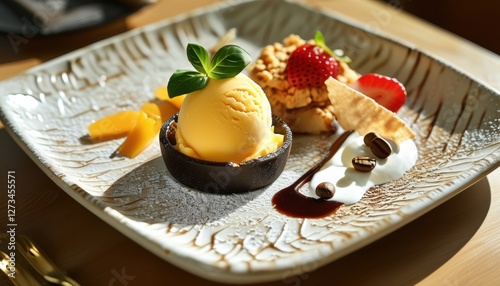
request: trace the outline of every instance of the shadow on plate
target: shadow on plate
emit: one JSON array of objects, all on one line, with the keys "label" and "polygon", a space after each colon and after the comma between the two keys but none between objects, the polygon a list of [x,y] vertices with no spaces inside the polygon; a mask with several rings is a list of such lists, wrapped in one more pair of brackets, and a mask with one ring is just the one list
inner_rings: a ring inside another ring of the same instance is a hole
[{"label": "shadow on plate", "polygon": [[[150,223],[170,223],[183,226],[189,226],[216,221],[227,216],[254,199],[264,192],[266,188],[247,193],[226,195],[205,193],[191,189],[179,184],[168,172],[161,157],[156,158],[139,166],[119,179],[109,187],[104,196],[97,197],[98,199],[109,205],[130,219]],[[148,178],[144,180],[146,173]]]}]

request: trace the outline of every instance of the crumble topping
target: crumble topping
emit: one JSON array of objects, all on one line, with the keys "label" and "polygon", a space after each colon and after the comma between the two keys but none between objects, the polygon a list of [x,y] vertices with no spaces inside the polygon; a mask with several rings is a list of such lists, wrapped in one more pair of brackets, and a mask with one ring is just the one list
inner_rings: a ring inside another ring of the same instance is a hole
[{"label": "crumble topping", "polygon": [[[289,57],[295,49],[307,43],[314,44],[314,40],[306,41],[299,36],[292,34],[284,39],[282,43],[276,43],[268,45],[263,48],[259,57],[250,69],[249,76],[262,87],[269,99],[274,114],[282,118],[290,127],[294,132],[315,134],[324,133],[331,133],[335,131],[333,123],[335,119],[332,106],[328,97],[328,92],[325,85],[319,88],[313,87],[308,87],[299,89],[290,85],[287,79],[286,70],[286,65]],[[339,67],[340,71],[337,80],[348,84],[355,81],[360,75],[343,62],[339,62]]]}]

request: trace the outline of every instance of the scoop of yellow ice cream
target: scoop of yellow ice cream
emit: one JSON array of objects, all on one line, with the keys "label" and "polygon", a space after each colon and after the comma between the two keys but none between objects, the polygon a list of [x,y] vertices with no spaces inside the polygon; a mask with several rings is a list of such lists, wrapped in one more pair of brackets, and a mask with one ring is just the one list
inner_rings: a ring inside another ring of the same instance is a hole
[{"label": "scoop of yellow ice cream", "polygon": [[272,116],[270,104],[262,88],[245,75],[240,74],[235,77],[219,80],[211,79],[206,87],[201,90],[190,93],[186,97],[179,112],[176,136],[178,150],[186,155],[200,159],[219,162],[231,162],[238,163],[270,153],[280,147],[284,138],[280,135],[274,134],[272,124]]}]

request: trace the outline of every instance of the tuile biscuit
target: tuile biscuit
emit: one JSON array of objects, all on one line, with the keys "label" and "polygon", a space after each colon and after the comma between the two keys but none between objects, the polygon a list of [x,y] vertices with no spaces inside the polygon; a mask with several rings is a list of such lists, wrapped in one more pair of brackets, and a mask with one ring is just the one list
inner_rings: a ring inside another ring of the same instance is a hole
[{"label": "tuile biscuit", "polygon": [[373,131],[383,138],[392,140],[397,144],[415,137],[415,133],[393,112],[388,110],[377,103],[372,99],[352,88],[330,77],[325,82],[328,92],[328,96],[334,109],[334,113],[339,124],[344,130],[354,130],[363,135]]}]

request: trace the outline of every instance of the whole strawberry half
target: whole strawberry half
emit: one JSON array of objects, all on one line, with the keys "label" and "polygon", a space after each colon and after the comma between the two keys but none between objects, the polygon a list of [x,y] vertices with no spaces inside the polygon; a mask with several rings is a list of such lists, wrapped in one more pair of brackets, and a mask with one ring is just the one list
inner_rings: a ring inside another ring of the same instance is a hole
[{"label": "whole strawberry half", "polygon": [[320,87],[324,85],[324,81],[330,77],[337,78],[339,71],[339,65],[337,60],[318,46],[310,44],[305,44],[298,47],[290,56],[287,63],[287,78],[290,85],[296,88],[315,87]]},{"label": "whole strawberry half", "polygon": [[362,76],[352,83],[351,87],[371,98],[384,107],[389,110],[396,112],[400,109],[406,100],[407,94],[404,85],[394,78],[374,73],[369,73]]}]

